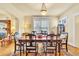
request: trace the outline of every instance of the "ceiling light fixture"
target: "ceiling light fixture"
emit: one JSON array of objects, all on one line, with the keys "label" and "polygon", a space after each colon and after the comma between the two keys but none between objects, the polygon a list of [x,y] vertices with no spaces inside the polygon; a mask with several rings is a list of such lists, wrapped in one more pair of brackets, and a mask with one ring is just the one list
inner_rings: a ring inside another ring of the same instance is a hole
[{"label": "ceiling light fixture", "polygon": [[42,3],[41,11],[40,11],[42,15],[46,15],[47,11],[47,9],[44,3]]}]

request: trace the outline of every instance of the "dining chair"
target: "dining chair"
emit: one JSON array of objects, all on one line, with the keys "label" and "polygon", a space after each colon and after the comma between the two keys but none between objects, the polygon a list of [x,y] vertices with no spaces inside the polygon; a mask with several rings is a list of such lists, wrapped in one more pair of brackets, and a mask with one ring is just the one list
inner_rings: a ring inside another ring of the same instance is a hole
[{"label": "dining chair", "polygon": [[[62,44],[61,45],[63,46],[63,45],[65,45],[65,48],[67,53],[68,52],[68,33],[67,32],[63,32],[60,34],[60,38],[62,40]],[[62,48],[63,48],[63,47]]]},{"label": "dining chair", "polygon": [[35,40],[36,40],[36,35],[32,34],[29,34],[25,36],[28,37],[29,42],[26,42],[26,55],[27,57],[28,53],[35,53],[36,56],[37,54],[37,49],[36,51],[37,46],[36,45],[36,41],[32,41]]},{"label": "dining chair", "polygon": [[[47,37],[46,41],[47,39],[46,46],[46,56],[47,54],[48,53],[54,53],[54,55],[57,55],[57,42],[53,42],[53,40],[54,34],[49,34],[48,33]],[[49,39],[48,40],[48,38],[49,38]],[[51,41],[48,41],[49,40]]]},{"label": "dining chair", "polygon": [[41,31],[42,36],[43,35],[47,35],[48,34],[47,31]]},{"label": "dining chair", "polygon": [[48,35],[48,32],[46,31],[44,31],[44,35]]},{"label": "dining chair", "polygon": [[30,33],[36,35],[38,33],[36,31],[32,31],[32,33]]},{"label": "dining chair", "polygon": [[20,55],[21,57],[21,52],[22,50],[24,54],[24,44],[20,44],[18,41],[18,38],[15,36],[18,35],[17,31],[14,35],[14,54],[16,54],[16,51],[20,51]]}]

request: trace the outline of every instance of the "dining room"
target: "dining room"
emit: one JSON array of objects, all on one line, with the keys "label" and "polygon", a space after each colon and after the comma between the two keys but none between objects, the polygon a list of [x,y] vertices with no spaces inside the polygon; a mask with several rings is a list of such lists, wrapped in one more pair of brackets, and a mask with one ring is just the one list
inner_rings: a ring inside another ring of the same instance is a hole
[{"label": "dining room", "polygon": [[[78,31],[79,28],[78,27],[79,19],[78,21],[79,15],[79,4],[77,3],[3,3],[1,4],[0,2],[0,53],[1,51],[0,56],[78,56],[79,54],[79,45],[78,41],[79,43],[78,37],[79,39],[78,34],[79,34]],[[75,52],[76,51],[78,52]]]}]

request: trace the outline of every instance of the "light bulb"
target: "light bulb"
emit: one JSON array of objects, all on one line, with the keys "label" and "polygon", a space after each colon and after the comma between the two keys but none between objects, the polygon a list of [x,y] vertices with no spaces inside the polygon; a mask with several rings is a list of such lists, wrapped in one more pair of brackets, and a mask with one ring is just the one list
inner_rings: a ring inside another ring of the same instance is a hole
[{"label": "light bulb", "polygon": [[43,15],[46,15],[47,11],[46,10],[44,11],[45,10],[41,11],[42,16]]}]

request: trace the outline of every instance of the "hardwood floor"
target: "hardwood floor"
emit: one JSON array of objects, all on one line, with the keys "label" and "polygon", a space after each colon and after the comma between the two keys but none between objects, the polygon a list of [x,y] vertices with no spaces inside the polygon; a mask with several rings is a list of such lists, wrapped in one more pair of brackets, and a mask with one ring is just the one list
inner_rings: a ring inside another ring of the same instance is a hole
[{"label": "hardwood floor", "polygon": [[68,47],[69,51],[69,53],[73,55],[74,56],[79,56],[79,48],[75,47],[69,45]]},{"label": "hardwood floor", "polygon": [[3,46],[5,47],[1,47],[1,44],[0,47],[0,56],[8,56],[12,54],[14,50],[13,51],[14,47],[14,43],[13,42],[8,45]]},{"label": "hardwood floor", "polygon": [[[0,56],[12,56],[14,51],[14,42],[10,43],[12,44],[6,45],[5,47],[1,47],[0,45]],[[68,47],[69,51],[70,52],[66,52],[64,49],[61,53],[61,56],[79,56],[79,48],[76,48],[69,45]],[[33,56],[34,54],[29,53],[28,56]],[[15,56],[19,56],[19,52],[15,54],[17,55]],[[48,56],[53,56],[53,54],[48,54]],[[22,55],[25,56],[25,54]]]}]

